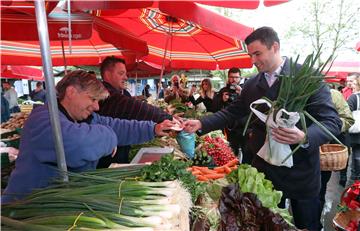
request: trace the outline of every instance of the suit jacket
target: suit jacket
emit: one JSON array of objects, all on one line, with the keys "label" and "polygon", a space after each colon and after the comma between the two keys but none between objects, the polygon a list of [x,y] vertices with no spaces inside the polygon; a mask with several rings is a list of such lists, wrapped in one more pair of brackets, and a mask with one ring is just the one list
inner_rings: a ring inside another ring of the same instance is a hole
[{"label": "suit jacket", "polygon": [[[307,131],[308,147],[299,149],[293,156],[294,166],[290,168],[271,165],[255,154],[252,165],[257,168],[260,172],[264,172],[267,179],[271,180],[274,185],[275,189],[283,191],[285,197],[297,199],[314,197],[318,195],[320,190],[320,173],[319,146],[327,142],[331,139],[321,128],[307,119]],[[277,97],[280,85],[279,79],[269,88],[263,72],[245,82],[240,98],[221,111],[207,117],[201,118],[203,133],[207,132],[225,127],[235,119],[244,120],[250,113],[250,104],[254,101],[264,96],[274,101]],[[340,133],[341,127],[341,122],[335,109],[332,102],[330,92],[326,85],[322,84],[318,91],[308,99],[308,105],[305,110],[309,113],[327,128],[331,132],[336,136]],[[266,125],[254,116],[253,115],[248,128],[252,129],[252,133],[248,138],[247,143],[252,153],[257,153],[264,143],[266,134]],[[290,65],[287,57],[280,74],[289,74]],[[268,111],[267,107],[259,107],[258,110],[263,111]],[[300,121],[296,126],[302,129]],[[297,145],[291,145],[292,150]]]}]

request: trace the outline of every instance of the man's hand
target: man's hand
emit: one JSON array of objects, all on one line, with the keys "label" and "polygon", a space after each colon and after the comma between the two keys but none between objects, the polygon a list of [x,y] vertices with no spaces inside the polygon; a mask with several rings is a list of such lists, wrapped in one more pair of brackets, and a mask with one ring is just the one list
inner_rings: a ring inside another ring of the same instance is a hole
[{"label": "man's hand", "polygon": [[304,140],[305,142],[305,133],[296,127],[292,128],[276,128],[272,129],[271,133],[273,137],[274,140],[280,143],[287,144],[298,144],[303,142]]},{"label": "man's hand", "polygon": [[238,94],[240,94],[242,89],[238,84],[235,88],[235,92]]},{"label": "man's hand", "polygon": [[184,125],[184,131],[188,132],[189,133],[193,133],[202,128],[202,125],[200,121],[198,120],[188,120],[183,123]]},{"label": "man's hand", "polygon": [[164,120],[163,122],[155,125],[155,134],[158,136],[164,136],[169,135],[169,133],[171,129],[171,128],[177,123],[169,120]]}]

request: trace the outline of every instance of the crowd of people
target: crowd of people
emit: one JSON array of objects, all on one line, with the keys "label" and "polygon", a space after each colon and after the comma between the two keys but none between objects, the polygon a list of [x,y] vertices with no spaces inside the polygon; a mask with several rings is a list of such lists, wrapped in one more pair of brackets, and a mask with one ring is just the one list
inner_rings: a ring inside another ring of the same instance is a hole
[{"label": "crowd of people", "polygon": [[[294,222],[298,229],[321,230],[320,218],[326,189],[326,184],[332,173],[320,171],[319,146],[333,141],[323,130],[310,120],[306,121],[306,129],[299,123],[293,128],[272,128],[271,135],[277,142],[290,145],[293,150],[298,143],[303,144],[293,155],[294,164],[291,168],[272,165],[257,155],[258,151],[264,144],[267,132],[266,124],[253,117],[245,134],[243,129],[250,114],[250,104],[263,96],[273,101],[277,98],[280,85],[279,75],[290,73],[290,62],[288,57],[281,56],[280,41],[276,32],[271,27],[261,27],[249,35],[245,41],[252,61],[259,73],[246,79],[242,78],[240,68],[229,68],[227,85],[216,92],[208,78],[203,79],[199,86],[187,86],[186,77],[177,75],[172,76],[169,87],[161,91],[166,103],[176,99],[184,103],[191,103],[195,106],[203,103],[207,111],[213,113],[198,120],[181,121],[185,131],[191,133],[205,134],[211,131],[221,129],[226,136],[235,154],[242,153],[242,162],[250,164],[265,174],[266,178],[272,181],[275,189],[283,192],[283,197],[279,206],[284,209],[286,198],[290,201]],[[168,131],[174,126],[174,115],[146,102],[135,99],[126,89],[127,73],[124,59],[112,56],[104,59],[100,67],[101,81],[88,72],[79,70],[68,73],[56,86],[61,128],[66,158],[66,163],[70,171],[79,172],[91,169],[108,167],[112,163],[125,163],[130,161],[128,156],[131,144],[141,143],[152,139],[156,136],[168,135]],[[46,187],[51,184],[51,179],[58,175],[56,168],[56,157],[50,123],[49,112],[42,84],[38,84],[30,96],[35,100],[43,100],[46,104],[33,109],[23,129],[20,145],[20,153],[6,189],[2,196],[2,203],[8,203],[23,197],[36,188]],[[305,110],[315,118],[333,134],[350,147],[353,165],[351,179],[360,179],[360,134],[348,133],[348,129],[353,125],[355,120],[350,112],[360,110],[360,74],[354,73],[349,76],[346,87],[342,89],[342,94],[335,90],[330,90],[326,83],[322,83],[320,88],[311,96]],[[18,109],[16,93],[10,85],[4,82],[2,99],[6,99],[11,113]],[[344,187],[347,178],[344,170],[340,182]],[[150,98],[149,87],[145,87],[142,94]]]}]

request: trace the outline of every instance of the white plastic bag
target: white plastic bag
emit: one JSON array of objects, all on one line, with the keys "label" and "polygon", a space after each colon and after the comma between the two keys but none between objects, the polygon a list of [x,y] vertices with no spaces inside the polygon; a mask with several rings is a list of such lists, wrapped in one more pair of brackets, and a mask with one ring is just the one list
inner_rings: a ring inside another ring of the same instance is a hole
[{"label": "white plastic bag", "polygon": [[[285,166],[289,168],[293,166],[293,160],[292,156],[282,163],[285,159],[292,151],[289,145],[285,144],[279,143],[273,140],[271,134],[271,129],[280,127],[289,128],[293,128],[300,119],[300,116],[298,112],[287,112],[284,108],[278,111],[275,117],[275,122],[273,119],[274,110],[272,110],[271,105],[267,100],[263,99],[259,99],[250,104],[250,108],[257,117],[267,125],[269,132],[267,136],[264,144],[257,154],[259,156],[267,162],[273,165],[278,166]],[[255,107],[255,105],[266,104],[270,109],[270,113],[271,114],[267,115],[257,110]]]}]

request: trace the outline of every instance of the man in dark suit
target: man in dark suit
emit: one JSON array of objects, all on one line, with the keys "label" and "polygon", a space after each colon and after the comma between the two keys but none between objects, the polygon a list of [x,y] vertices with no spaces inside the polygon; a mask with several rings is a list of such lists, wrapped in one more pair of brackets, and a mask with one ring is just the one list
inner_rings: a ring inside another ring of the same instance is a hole
[{"label": "man in dark suit", "polygon": [[[319,199],[320,183],[319,146],[327,142],[331,139],[320,127],[308,120],[306,137],[299,122],[294,128],[281,128],[272,129],[272,135],[275,141],[289,145],[293,149],[301,142],[306,142],[293,154],[293,161],[294,165],[290,168],[282,166],[275,166],[270,164],[257,155],[253,157],[252,165],[265,174],[266,178],[272,181],[275,189],[283,191],[283,199],[279,206],[284,207],[286,198],[290,199],[295,225],[300,229],[321,230],[320,217],[320,203]],[[280,74],[289,74],[289,59],[280,55],[280,42],[276,32],[272,28],[263,27],[256,30],[245,39],[248,51],[253,63],[260,73],[246,82],[242,90],[241,97],[225,109],[200,120],[185,121],[186,131],[191,132],[201,129],[203,133],[223,128],[232,122],[232,120],[247,118],[250,113],[250,104],[264,96],[272,100],[276,100],[280,85],[280,81],[276,78]],[[315,94],[311,96],[305,109],[309,113],[336,136],[340,133],[341,122],[331,100],[329,89],[324,83]],[[248,136],[247,142],[252,153],[257,153],[264,143],[266,135],[266,125],[254,116],[249,126],[252,130],[252,134]],[[263,112],[268,109],[257,107]]]}]

